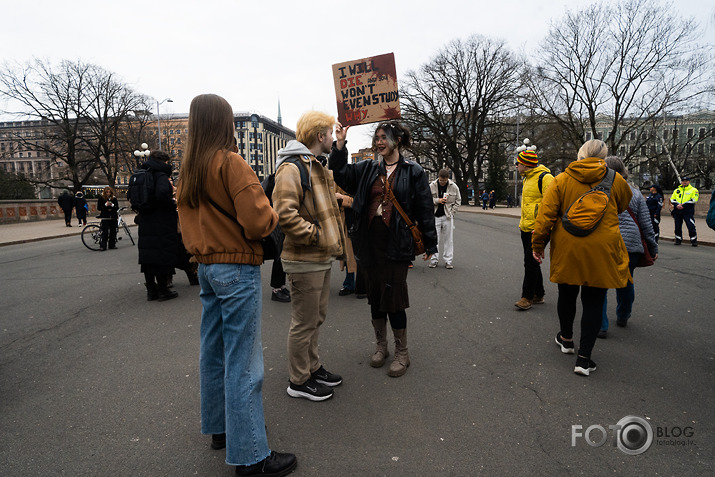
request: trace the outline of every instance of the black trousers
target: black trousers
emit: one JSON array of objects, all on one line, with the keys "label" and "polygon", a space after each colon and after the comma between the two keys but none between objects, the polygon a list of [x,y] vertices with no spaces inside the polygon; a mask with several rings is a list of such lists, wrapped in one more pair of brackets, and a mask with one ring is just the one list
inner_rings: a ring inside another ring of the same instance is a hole
[{"label": "black trousers", "polygon": [[103,218],[101,221],[101,229],[102,235],[100,245],[101,248],[107,248],[107,242],[109,243],[109,247],[113,247],[116,245],[117,237],[117,228],[118,226],[116,218]]},{"label": "black trousers", "polygon": [[522,287],[522,297],[532,300],[534,296],[543,297],[545,293],[542,274],[540,264],[533,258],[531,242],[532,236],[531,232],[520,231],[524,254],[524,266],[525,272]]},{"label": "black trousers", "polygon": [[682,232],[682,225],[684,221],[688,230],[689,236],[691,241],[697,238],[696,227],[694,221],[694,213],[691,211],[679,211],[675,210],[673,214],[675,225],[675,231],[674,231],[676,240],[682,241],[683,237]]},{"label": "black trousers", "polygon": [[590,358],[599,331],[601,327],[603,303],[608,289],[585,286],[562,284],[558,284],[559,295],[557,305],[557,311],[560,323],[560,331],[562,338],[573,339],[573,325],[576,313],[576,301],[580,290],[582,303],[581,332],[578,355]]},{"label": "black trousers", "polygon": [[286,283],[286,275],[283,269],[281,260],[279,255],[279,257],[274,258],[272,266],[270,282],[270,286],[274,289],[282,288]]}]

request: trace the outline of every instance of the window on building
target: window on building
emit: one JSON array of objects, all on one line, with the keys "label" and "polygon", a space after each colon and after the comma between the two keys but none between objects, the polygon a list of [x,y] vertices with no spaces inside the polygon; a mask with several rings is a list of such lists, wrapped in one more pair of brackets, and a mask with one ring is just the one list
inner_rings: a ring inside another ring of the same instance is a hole
[{"label": "window on building", "polygon": [[690,154],[692,152],[693,146],[692,144],[688,143],[687,146],[687,153]]},{"label": "window on building", "polygon": [[664,129],[663,134],[663,139],[666,140],[668,139],[668,130],[666,129]]},{"label": "window on building", "polygon": [[692,139],[694,131],[693,128],[688,128],[687,131],[687,137]]},{"label": "window on building", "polygon": [[647,154],[646,146],[641,146],[641,156],[646,156]]},{"label": "window on building", "polygon": [[170,138],[170,140],[169,140],[171,145],[174,145],[174,141],[175,142],[174,138]]},{"label": "window on building", "polygon": [[704,139],[705,137],[705,128],[700,128],[699,131],[699,137],[700,139]]},{"label": "window on building", "polygon": [[174,130],[172,129],[170,129],[169,132],[170,135],[173,135],[174,134]]},{"label": "window on building", "polygon": [[636,134],[635,132],[631,132],[629,136],[629,139],[632,141],[636,139]]},{"label": "window on building", "polygon": [[24,153],[22,152],[20,152],[19,155],[19,157],[22,157],[20,158],[24,157]]},{"label": "window on building", "polygon": [[626,147],[624,146],[620,146],[619,153],[620,156],[625,156],[626,154]]},{"label": "window on building", "polygon": [[675,139],[679,138],[678,137],[678,129],[676,128],[673,129],[672,137]]},{"label": "window on building", "polygon": [[597,132],[597,137],[599,140],[603,140],[603,132]]},{"label": "window on building", "polygon": [[585,135],[585,141],[588,141],[592,139],[592,135],[591,132],[586,132]]},{"label": "window on building", "polygon": [[709,147],[710,153],[711,154],[715,154],[715,143],[711,143]]},{"label": "window on building", "polygon": [[182,142],[181,143],[181,138],[177,138],[176,143],[177,144],[181,144]]},{"label": "window on building", "polygon": [[704,144],[699,144],[698,147],[698,153],[699,155],[703,155],[704,153]]},{"label": "window on building", "polygon": [[26,157],[31,158],[32,156],[32,152],[28,152],[28,156]]}]

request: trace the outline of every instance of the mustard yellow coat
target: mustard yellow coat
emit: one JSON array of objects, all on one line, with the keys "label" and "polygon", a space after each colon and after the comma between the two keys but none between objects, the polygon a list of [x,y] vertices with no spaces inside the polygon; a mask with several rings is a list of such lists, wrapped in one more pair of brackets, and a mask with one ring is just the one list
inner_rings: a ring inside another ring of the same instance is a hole
[{"label": "mustard yellow coat", "polygon": [[564,173],[557,175],[545,192],[536,220],[532,240],[532,249],[537,252],[543,251],[549,233],[551,234],[550,259],[550,280],[555,283],[582,285],[601,288],[620,288],[626,286],[631,277],[628,267],[628,254],[620,232],[618,214],[627,208],[633,192],[620,174],[616,174],[604,217],[598,226],[590,235],[579,237],[572,235],[563,228],[561,217],[564,211],[579,197],[601,181],[606,172],[605,162],[598,158],[586,158],[570,164]]}]

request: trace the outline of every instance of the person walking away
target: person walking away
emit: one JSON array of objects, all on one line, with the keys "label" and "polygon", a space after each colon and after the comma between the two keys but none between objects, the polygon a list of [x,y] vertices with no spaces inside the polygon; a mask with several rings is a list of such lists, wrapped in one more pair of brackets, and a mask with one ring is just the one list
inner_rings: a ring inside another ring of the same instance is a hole
[{"label": "person walking away", "polygon": [[368,301],[377,344],[369,365],[378,368],[383,366],[389,354],[387,344],[387,320],[389,319],[394,338],[395,348],[394,358],[388,369],[388,376],[397,377],[405,374],[410,363],[407,342],[407,319],[406,310],[409,306],[407,279],[408,269],[415,257],[415,241],[396,203],[401,207],[412,223],[417,224],[425,249],[423,260],[428,262],[437,250],[437,237],[434,215],[434,206],[426,174],[419,164],[404,157],[403,152],[411,146],[411,136],[408,128],[398,120],[379,124],[373,136],[373,151],[379,154],[379,160],[368,160],[349,165],[345,138],[348,128],[338,125],[336,143],[330,157],[330,168],[334,171],[337,184],[353,197],[353,209],[357,215],[352,237],[357,263],[367,275],[368,287]]},{"label": "person walking away", "polygon": [[[345,259],[346,240],[343,230],[332,171],[323,165],[324,155],[331,152],[335,119],[323,112],[311,111],[300,117],[296,129],[297,140],[290,141],[278,153],[275,178],[275,186],[272,196],[275,211],[278,213],[280,226],[285,236],[281,258],[291,289],[291,322],[287,340],[289,377],[288,396],[316,401],[323,401],[333,396],[333,387],[342,384],[342,377],[327,371],[321,362],[318,350],[319,331],[327,316],[332,261]],[[308,183],[304,188],[301,170],[306,171]]]},{"label": "person walking away", "polygon": [[435,268],[438,266],[440,254],[444,260],[446,269],[453,269],[453,244],[454,216],[461,204],[461,194],[457,185],[449,179],[449,171],[446,169],[441,169],[438,174],[438,179],[429,184],[435,209],[435,222],[438,238],[438,252],[433,255],[430,262],[429,268]]},{"label": "person walking away", "polygon": [[594,346],[601,324],[603,301],[608,288],[623,288],[631,278],[628,269],[628,254],[619,229],[618,214],[627,208],[632,196],[631,189],[621,176],[612,172],[613,181],[601,220],[593,231],[584,236],[573,235],[564,228],[562,214],[585,193],[598,184],[606,177],[607,169],[604,161],[608,150],[604,141],[596,139],[587,142],[578,150],[578,159],[570,164],[563,173],[556,176],[545,192],[534,226],[532,241],[533,256],[540,264],[544,256],[544,248],[550,236],[550,280],[558,284],[559,293],[557,307],[561,330],[554,338],[562,353],[574,354],[573,325],[576,313],[576,301],[580,291],[582,307],[580,342],[574,372],[586,376],[596,370],[596,364],[591,358]]},{"label": "person walking away", "polygon": [[76,215],[78,220],[78,226],[87,225],[87,217],[88,207],[87,202],[82,192],[78,191],[75,195],[74,199],[74,203]]},{"label": "person walking away", "polygon": [[226,448],[226,464],[236,466],[237,476],[273,475],[282,477],[293,471],[298,463],[294,454],[274,452],[269,448],[266,434],[262,390],[264,376],[263,349],[261,338],[261,284],[260,267],[263,261],[263,251],[260,240],[270,234],[277,224],[277,215],[271,208],[256,175],[243,158],[232,151],[234,134],[233,111],[227,100],[212,94],[203,94],[192,99],[189,114],[189,133],[177,191],[178,210],[184,243],[199,264],[202,311],[200,333],[200,356],[201,432],[212,435],[212,449]]},{"label": "person walking away", "polygon": [[[627,210],[618,215],[620,232],[625,244],[628,254],[629,271],[633,280],[628,282],[625,287],[616,289],[617,305],[616,311],[617,325],[621,327],[625,327],[631,315],[632,308],[635,298],[634,277],[634,271],[645,252],[642,243],[641,236],[646,240],[648,249],[651,256],[657,259],[658,249],[658,244],[652,227],[651,214],[644,198],[639,189],[629,183],[632,192],[632,196]],[[618,173],[626,180],[628,179],[628,172],[622,160],[616,156],[608,156],[605,160],[607,167]],[[598,338],[606,338],[609,325],[607,313],[607,293],[604,299],[601,328],[598,334]]]},{"label": "person walking away", "polygon": [[141,266],[141,271],[144,275],[147,294],[147,300],[164,301],[178,297],[178,292],[169,288],[169,284],[179,260],[179,252],[183,251],[183,247],[179,239],[178,228],[178,218],[176,205],[173,195],[173,186],[170,179],[172,169],[169,163],[171,157],[165,152],[156,150],[150,153],[147,161],[141,164],[140,168],[148,171],[152,174],[154,186],[154,193],[148,205],[139,210],[135,220],[138,225],[138,261]]},{"label": "person walking away", "polygon": [[660,230],[659,226],[661,219],[661,213],[663,205],[663,195],[661,187],[657,184],[653,184],[650,188],[650,195],[646,198],[646,202],[649,212],[652,228],[653,229],[656,242],[659,242]]},{"label": "person walking away", "polygon": [[481,196],[482,202],[482,206],[483,210],[487,210],[488,208],[489,201],[490,197],[489,193],[485,190],[484,190]]},{"label": "person walking away", "polygon": [[489,207],[490,209],[494,209],[496,205],[496,197],[495,190],[492,190],[489,194]]},{"label": "person walking away", "polygon": [[544,193],[548,188],[554,179],[549,169],[543,165],[538,163],[538,155],[536,151],[536,146],[529,146],[529,139],[524,139],[524,145],[517,149],[516,169],[523,181],[521,212],[519,226],[524,258],[524,274],[521,297],[514,305],[520,310],[529,310],[533,304],[543,304],[545,293],[540,263],[533,258],[532,241],[532,234],[535,222]]},{"label": "person walking away", "polygon": [[64,190],[60,196],[58,197],[57,201],[64,214],[65,222],[66,227],[72,227],[71,222],[72,215],[72,211],[74,207],[74,201],[73,197],[68,190]]},{"label": "person walking away", "polygon": [[689,235],[691,245],[695,247],[698,246],[696,228],[694,220],[694,210],[699,198],[699,193],[697,189],[690,184],[690,177],[684,176],[681,180],[681,185],[671,194],[670,203],[671,215],[673,216],[675,225],[675,245],[680,245],[682,242],[682,224],[685,222]]},{"label": "person walking away", "polygon": [[100,250],[105,251],[108,245],[109,249],[116,249],[118,221],[118,201],[112,188],[108,186],[104,188],[102,195],[98,200],[97,207],[101,221],[101,231]]}]

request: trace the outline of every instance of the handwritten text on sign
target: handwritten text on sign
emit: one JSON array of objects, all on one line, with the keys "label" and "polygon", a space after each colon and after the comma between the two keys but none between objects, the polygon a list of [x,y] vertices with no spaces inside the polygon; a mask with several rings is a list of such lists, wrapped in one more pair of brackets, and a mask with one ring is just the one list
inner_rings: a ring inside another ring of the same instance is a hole
[{"label": "handwritten text on sign", "polygon": [[391,53],[377,56],[333,65],[338,113],[338,120],[344,125],[351,125],[364,124],[400,118],[399,99],[394,54]]}]

